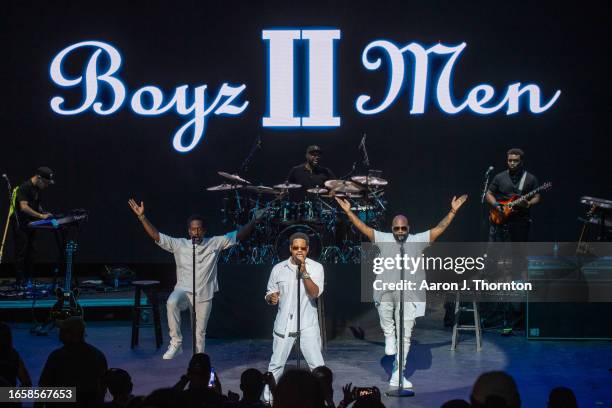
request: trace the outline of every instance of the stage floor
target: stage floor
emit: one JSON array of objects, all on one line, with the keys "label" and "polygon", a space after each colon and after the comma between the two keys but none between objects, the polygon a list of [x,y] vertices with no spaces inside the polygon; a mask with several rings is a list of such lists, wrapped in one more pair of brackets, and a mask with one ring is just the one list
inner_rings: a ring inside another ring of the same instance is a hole
[{"label": "stage floor", "polygon": [[[445,401],[456,398],[468,399],[472,384],[480,373],[491,370],[503,370],[509,372],[517,381],[524,407],[545,407],[549,390],[557,386],[567,386],[573,389],[581,407],[612,407],[612,342],[596,341],[529,341],[520,336],[502,337],[497,332],[485,332],[483,350],[476,353],[473,335],[465,333],[457,351],[450,352],[450,329],[441,328],[440,313],[431,313],[426,317],[419,319],[414,333],[407,369],[416,393],[414,397],[398,400],[382,396],[386,407],[438,407]],[[171,361],[164,361],[161,357],[164,350],[155,350],[152,329],[142,329],[140,347],[134,350],[130,349],[130,323],[126,321],[88,323],[87,341],[101,349],[106,355],[110,367],[125,368],[133,378],[135,395],[146,394],[155,389],[173,385],[185,371],[190,355],[190,347],[186,347],[184,354]],[[337,339],[329,342],[324,356],[326,363],[334,372],[335,401],[342,399],[341,387],[349,382],[359,386],[376,386],[385,391],[393,359],[384,356],[383,343],[354,339]],[[265,372],[271,353],[271,340],[237,340],[212,338],[207,340],[207,350],[218,373],[224,390],[239,391],[239,377],[243,370],[252,366]],[[46,355],[59,345],[56,331],[47,337],[36,337],[29,334],[29,324],[14,324],[14,342],[25,362],[36,384]],[[191,339],[188,322],[183,323],[185,339]],[[167,330],[164,328],[164,341],[167,346]]]}]

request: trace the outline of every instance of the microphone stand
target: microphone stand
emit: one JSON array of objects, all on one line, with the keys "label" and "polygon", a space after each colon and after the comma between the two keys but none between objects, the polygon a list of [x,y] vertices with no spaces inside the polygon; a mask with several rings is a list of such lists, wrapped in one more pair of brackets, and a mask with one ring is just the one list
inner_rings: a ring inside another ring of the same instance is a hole
[{"label": "microphone stand", "polygon": [[[403,388],[404,364],[404,311],[404,291],[400,290],[399,329],[399,343],[398,358],[399,380],[399,385],[397,389],[388,390],[386,393],[387,396],[398,397],[410,397],[415,395],[413,390]],[[401,273],[400,282],[404,282],[405,274],[404,264],[402,261],[401,266]],[[403,260],[404,257],[404,240],[400,244],[400,255]]]},{"label": "microphone stand", "polygon": [[487,209],[485,200],[490,180],[490,175],[494,167],[490,166],[485,173],[485,178],[482,192],[481,197],[481,234],[483,241],[488,239],[488,236],[486,227],[487,213]]},{"label": "microphone stand", "polygon": [[240,171],[239,174],[246,174],[248,171],[248,167],[257,150],[261,148],[261,144],[262,144],[260,135],[258,135],[249,153],[242,163],[240,167]]},{"label": "microphone stand", "polygon": [[364,133],[361,141],[359,146],[363,151],[364,158],[363,161],[364,166],[368,169],[370,168],[370,164],[368,155],[365,143],[366,139],[366,134]]},{"label": "microphone stand", "polygon": [[491,166],[485,173],[485,179],[483,189],[481,196],[481,204],[484,204],[487,190],[488,189],[490,174],[493,169]]},{"label": "microphone stand", "polygon": [[6,180],[8,192],[8,213],[5,225],[1,244],[0,245],[0,262],[1,264],[4,252],[4,248],[8,232],[8,230],[11,220],[12,195],[12,191],[10,181],[7,175],[3,173],[3,178]]},{"label": "microphone stand", "polygon": [[192,355],[196,355],[196,334],[197,330],[196,299],[196,238],[192,237],[192,268],[193,273],[192,278],[192,300],[193,300],[191,317],[192,321]]},{"label": "microphone stand", "polygon": [[300,329],[301,331],[301,288],[300,275],[300,271],[302,264],[301,260],[297,260],[299,261],[297,268],[296,276],[297,280],[297,331],[296,342],[296,366],[299,370],[300,366],[300,361],[301,345],[300,340],[301,334]]}]

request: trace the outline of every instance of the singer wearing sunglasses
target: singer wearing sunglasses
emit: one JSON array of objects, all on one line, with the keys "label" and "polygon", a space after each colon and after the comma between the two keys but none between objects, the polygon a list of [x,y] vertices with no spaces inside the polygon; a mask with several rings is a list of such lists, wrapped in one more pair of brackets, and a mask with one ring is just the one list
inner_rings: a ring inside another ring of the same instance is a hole
[{"label": "singer wearing sunglasses", "polygon": [[[351,205],[347,200],[336,197],[336,201],[357,229],[373,243],[385,243],[383,252],[385,257],[394,257],[400,254],[400,246],[402,252],[409,257],[419,257],[426,248],[444,232],[453,220],[457,212],[467,199],[467,194],[460,197],[453,197],[449,213],[434,227],[424,232],[413,234],[409,233],[410,227],[407,217],[403,215],[396,215],[393,219],[391,227],[392,233],[387,233],[375,230],[364,223],[351,211]],[[396,355],[395,363],[390,380],[390,387],[412,388],[411,382],[404,378],[400,387],[399,374],[399,368],[400,360],[397,352],[399,311],[400,303],[398,299],[397,291],[374,291],[374,302],[378,311],[381,325],[385,338],[385,355]],[[404,368],[409,349],[412,330],[414,326],[416,317],[422,317],[425,313],[425,301],[404,301],[404,329],[403,348],[404,354],[401,363]]]},{"label": "singer wearing sunglasses", "polygon": [[[282,374],[293,345],[297,339],[302,354],[311,370],[324,364],[321,349],[321,340],[317,310],[316,299],[322,294],[324,286],[324,270],[321,264],[307,257],[309,248],[309,238],[306,234],[298,232],[292,235],[289,240],[291,257],[275,265],[271,272],[267,287],[266,302],[271,305],[278,305],[278,310],[273,329],[273,352],[269,365],[268,371],[272,373],[277,381]],[[269,391],[267,386],[264,393],[264,399],[269,402]],[[299,301],[299,311],[297,306]]]}]

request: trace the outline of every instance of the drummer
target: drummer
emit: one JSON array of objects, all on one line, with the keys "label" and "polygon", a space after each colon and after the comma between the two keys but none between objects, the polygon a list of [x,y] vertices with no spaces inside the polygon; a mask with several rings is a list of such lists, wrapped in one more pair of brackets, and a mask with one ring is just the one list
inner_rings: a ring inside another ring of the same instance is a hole
[{"label": "drummer", "polygon": [[336,178],[332,171],[328,168],[321,166],[320,162],[323,152],[319,146],[315,145],[311,145],[306,150],[306,162],[296,166],[291,169],[287,178],[288,183],[299,184],[301,187],[301,197],[294,197],[298,200],[303,199],[306,190],[318,187],[323,189],[325,181]]}]

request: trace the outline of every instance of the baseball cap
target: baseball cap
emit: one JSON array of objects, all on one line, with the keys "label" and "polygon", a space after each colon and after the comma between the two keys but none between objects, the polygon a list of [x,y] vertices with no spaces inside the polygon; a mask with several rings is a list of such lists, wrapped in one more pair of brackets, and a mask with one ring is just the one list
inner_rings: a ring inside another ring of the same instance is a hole
[{"label": "baseball cap", "polygon": [[43,179],[47,181],[51,184],[55,184],[54,177],[54,172],[48,167],[42,166],[44,167],[39,167],[36,171],[36,175],[38,175]]},{"label": "baseball cap", "polygon": [[315,145],[308,146],[306,153],[318,152],[318,153],[322,154],[323,152],[321,148],[319,146]]}]

